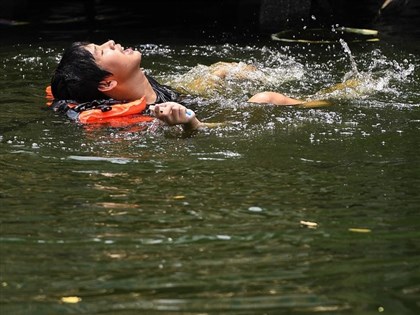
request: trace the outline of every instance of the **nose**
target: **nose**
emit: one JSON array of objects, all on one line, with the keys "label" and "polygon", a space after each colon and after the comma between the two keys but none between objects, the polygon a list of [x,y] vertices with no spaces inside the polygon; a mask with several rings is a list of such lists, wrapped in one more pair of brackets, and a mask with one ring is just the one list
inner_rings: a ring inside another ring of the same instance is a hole
[{"label": "nose", "polygon": [[102,46],[104,47],[108,47],[112,49],[115,49],[115,41],[113,40],[108,40],[108,41],[101,45]]}]

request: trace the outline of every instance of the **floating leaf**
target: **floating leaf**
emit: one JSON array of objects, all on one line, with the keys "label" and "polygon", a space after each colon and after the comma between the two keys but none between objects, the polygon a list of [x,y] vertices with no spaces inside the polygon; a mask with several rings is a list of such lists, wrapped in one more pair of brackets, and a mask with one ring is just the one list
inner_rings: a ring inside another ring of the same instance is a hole
[{"label": "floating leaf", "polygon": [[63,303],[68,303],[72,304],[79,303],[82,299],[80,297],[74,296],[68,296],[66,297],[62,297],[61,300]]},{"label": "floating leaf", "polygon": [[307,227],[312,228],[316,228],[318,225],[318,223],[309,221],[305,221],[301,220],[300,223],[301,224]]},{"label": "floating leaf", "polygon": [[350,232],[363,233],[370,233],[371,231],[370,229],[364,228],[350,228],[348,229]]}]

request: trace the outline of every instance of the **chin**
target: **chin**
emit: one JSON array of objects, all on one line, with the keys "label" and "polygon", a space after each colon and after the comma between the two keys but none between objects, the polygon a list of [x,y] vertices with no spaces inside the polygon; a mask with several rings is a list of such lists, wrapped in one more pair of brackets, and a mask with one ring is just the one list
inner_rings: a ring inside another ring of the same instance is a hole
[{"label": "chin", "polygon": [[138,51],[134,51],[133,53],[134,57],[138,60],[138,64],[140,65],[142,58],[142,56],[140,52]]},{"label": "chin", "polygon": [[138,64],[138,66],[140,66],[141,60],[141,53],[137,51],[133,51],[132,56],[131,54],[130,58],[134,58],[132,59],[136,61],[132,61]]}]

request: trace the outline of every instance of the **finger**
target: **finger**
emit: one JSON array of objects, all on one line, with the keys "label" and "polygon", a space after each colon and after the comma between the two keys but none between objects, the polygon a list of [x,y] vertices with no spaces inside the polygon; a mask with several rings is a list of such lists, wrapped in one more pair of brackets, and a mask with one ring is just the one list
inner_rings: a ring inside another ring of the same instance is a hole
[{"label": "finger", "polygon": [[185,122],[186,122],[187,118],[186,113],[186,109],[183,105],[182,107],[179,107],[178,112],[178,116],[180,121]]},{"label": "finger", "polygon": [[157,117],[159,117],[161,112],[160,105],[155,105],[154,108],[154,115]]},{"label": "finger", "polygon": [[174,107],[172,104],[168,104],[163,108],[161,109],[160,118],[167,123],[167,124],[172,125],[177,122],[177,120],[176,111],[174,111]]},{"label": "finger", "polygon": [[179,121],[181,117],[181,113],[180,108],[179,106],[174,106],[172,109],[172,117],[178,121]]}]

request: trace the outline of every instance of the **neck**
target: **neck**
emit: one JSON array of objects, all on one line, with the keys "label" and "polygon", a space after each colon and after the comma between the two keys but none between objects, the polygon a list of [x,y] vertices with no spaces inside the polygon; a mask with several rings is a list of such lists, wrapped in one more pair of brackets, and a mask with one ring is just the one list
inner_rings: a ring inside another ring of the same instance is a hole
[{"label": "neck", "polygon": [[139,71],[134,74],[128,79],[122,82],[119,82],[117,86],[111,91],[110,90],[109,96],[114,99],[118,100],[133,101],[139,99],[144,96],[148,104],[154,103],[156,99],[156,94],[153,89],[142,70],[140,68]]}]

